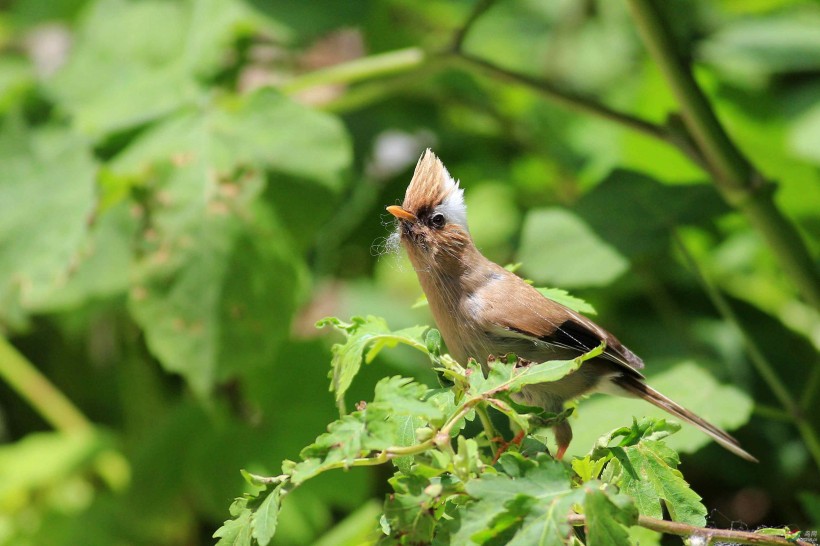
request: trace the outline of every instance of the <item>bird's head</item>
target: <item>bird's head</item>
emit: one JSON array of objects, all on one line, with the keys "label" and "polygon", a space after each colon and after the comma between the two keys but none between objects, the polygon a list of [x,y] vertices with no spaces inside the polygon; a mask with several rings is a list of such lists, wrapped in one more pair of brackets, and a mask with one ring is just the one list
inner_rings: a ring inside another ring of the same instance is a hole
[{"label": "bird's head", "polygon": [[466,210],[463,194],[458,182],[452,178],[442,163],[428,148],[419,160],[401,206],[389,206],[386,210],[398,219],[398,233],[413,262],[418,265],[435,266],[455,265],[459,262],[462,251],[472,245],[467,225]]}]

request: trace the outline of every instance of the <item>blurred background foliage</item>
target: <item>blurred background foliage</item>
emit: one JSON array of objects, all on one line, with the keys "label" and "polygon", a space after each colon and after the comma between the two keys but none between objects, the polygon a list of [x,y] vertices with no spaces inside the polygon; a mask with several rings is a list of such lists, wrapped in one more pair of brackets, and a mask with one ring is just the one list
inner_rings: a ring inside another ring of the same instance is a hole
[{"label": "blurred background foliage", "polygon": [[[312,326],[323,315],[381,314],[393,328],[431,323],[411,266],[384,246],[392,225],[383,206],[399,203],[418,155],[431,146],[466,189],[470,226],[479,248],[499,263],[522,262],[520,273],[541,285],[563,287],[593,303],[599,320],[647,361],[650,380],[671,397],[734,431],[761,466],[745,464],[687,428],[669,442],[684,455],[682,472],[704,498],[711,526],[751,528],[765,524],[820,528],[820,445],[810,446],[820,423],[820,315],[780,266],[774,250],[745,216],[725,202],[699,162],[665,139],[560,98],[563,92],[674,130],[679,106],[655,59],[648,55],[625,1],[593,0],[411,1],[181,0],[19,0],[0,3],[0,326],[0,543],[18,545],[207,544],[243,485],[239,468],[270,475],[322,431],[336,414],[327,379],[332,339]],[[778,182],[775,205],[796,226],[811,255],[820,253],[820,4],[785,0],[674,0],[661,6],[676,44],[736,145],[767,178]],[[377,468],[321,476],[286,501],[276,544],[359,544],[372,534],[386,485]],[[585,453],[596,437],[651,410],[638,402],[593,397],[580,403],[571,454]],[[349,399],[369,399],[376,379],[399,372],[433,384],[434,375],[416,354],[384,351],[353,386]],[[753,360],[767,361],[796,407],[786,409]],[[451,43],[463,33],[462,55],[451,55]]]}]

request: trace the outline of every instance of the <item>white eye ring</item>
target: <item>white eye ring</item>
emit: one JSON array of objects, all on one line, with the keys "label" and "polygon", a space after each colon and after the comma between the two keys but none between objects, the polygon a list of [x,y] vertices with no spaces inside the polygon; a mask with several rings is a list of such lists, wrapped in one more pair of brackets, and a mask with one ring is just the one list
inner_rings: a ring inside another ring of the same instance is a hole
[{"label": "white eye ring", "polygon": [[435,228],[440,229],[444,227],[446,223],[445,216],[441,213],[435,213],[431,218],[431,225]]}]

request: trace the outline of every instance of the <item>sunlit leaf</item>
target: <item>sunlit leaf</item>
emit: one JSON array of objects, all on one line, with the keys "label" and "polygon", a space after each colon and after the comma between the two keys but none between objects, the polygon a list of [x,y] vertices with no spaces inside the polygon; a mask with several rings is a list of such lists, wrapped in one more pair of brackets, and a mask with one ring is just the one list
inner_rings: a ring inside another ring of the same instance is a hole
[{"label": "sunlit leaf", "polygon": [[86,235],[95,203],[94,190],[95,164],[86,140],[64,129],[28,129],[18,117],[11,116],[6,119],[0,129],[0,170],[3,174],[0,185],[0,318],[20,323],[24,317],[24,309],[33,303],[42,302],[53,292],[67,283],[72,269],[80,259],[80,249]]},{"label": "sunlit leaf", "polygon": [[519,252],[517,259],[523,263],[522,268],[528,278],[533,278],[536,282],[564,287],[598,286],[607,284],[623,274],[628,268],[628,261],[581,219],[572,213],[561,209],[541,209],[530,212],[525,219]]}]

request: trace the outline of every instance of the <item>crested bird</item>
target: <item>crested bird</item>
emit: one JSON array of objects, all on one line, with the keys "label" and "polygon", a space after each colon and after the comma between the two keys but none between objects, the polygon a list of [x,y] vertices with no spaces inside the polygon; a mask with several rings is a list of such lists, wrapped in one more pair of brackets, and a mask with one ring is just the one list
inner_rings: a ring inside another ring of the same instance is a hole
[{"label": "crested bird", "polygon": [[[470,357],[480,362],[486,375],[488,357],[512,353],[533,363],[574,358],[605,343],[605,350],[600,356],[586,361],[575,371],[555,382],[525,386],[517,395],[520,402],[556,413],[562,411],[565,402],[593,392],[640,398],[705,432],[724,448],[749,461],[756,461],[732,436],[650,387],[641,372],[644,362],[610,333],[586,317],[544,296],[518,276],[486,258],[476,247],[469,232],[463,190],[429,148],[420,157],[402,204],[387,207],[387,211],[396,218],[398,235],[416,272],[434,319],[452,357],[464,365]],[[557,445],[556,458],[562,458],[572,438],[571,425],[565,420],[553,427]]]}]

